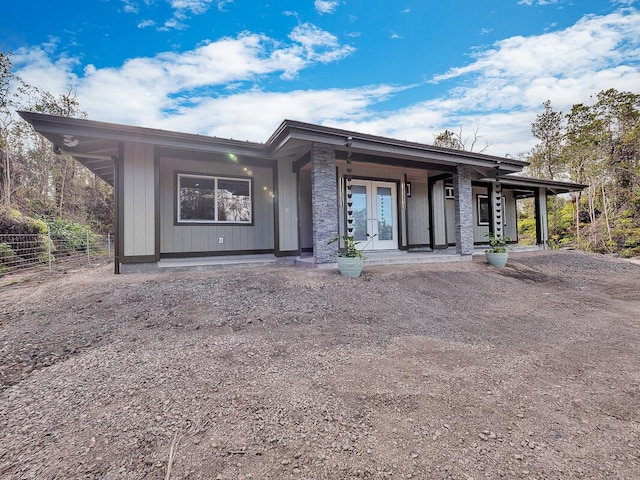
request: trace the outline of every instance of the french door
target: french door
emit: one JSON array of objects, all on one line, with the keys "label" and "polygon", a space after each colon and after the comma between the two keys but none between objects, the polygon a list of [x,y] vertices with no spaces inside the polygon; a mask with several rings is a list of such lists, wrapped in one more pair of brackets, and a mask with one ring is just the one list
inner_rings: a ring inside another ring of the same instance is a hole
[{"label": "french door", "polygon": [[353,214],[354,238],[358,243],[357,248],[365,250],[392,249],[398,249],[398,240],[396,188],[396,184],[392,182],[358,180],[354,179],[351,183],[351,189],[353,205]]}]

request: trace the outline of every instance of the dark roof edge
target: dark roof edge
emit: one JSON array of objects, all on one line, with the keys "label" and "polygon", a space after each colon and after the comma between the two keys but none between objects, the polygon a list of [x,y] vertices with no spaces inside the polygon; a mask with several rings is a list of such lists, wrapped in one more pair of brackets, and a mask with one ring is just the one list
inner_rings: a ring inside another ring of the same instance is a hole
[{"label": "dark roof edge", "polygon": [[529,165],[529,162],[503,157],[442,147],[411,141],[397,139],[347,130],[313,124],[293,120],[285,119],[265,143],[267,146],[272,147],[276,140],[288,130],[290,131],[297,130],[328,136],[341,137],[350,137],[354,140],[360,140],[397,147],[411,148],[428,152],[447,154],[457,156],[490,161],[495,163],[499,163],[517,166],[521,168]]},{"label": "dark roof edge", "polygon": [[16,112],[26,121],[35,126],[43,126],[50,122],[55,121],[58,127],[68,127],[89,132],[99,132],[112,135],[116,134],[150,140],[161,138],[172,140],[182,143],[209,144],[227,145],[231,147],[239,147],[260,150],[264,153],[265,145],[262,143],[230,139],[187,133],[145,127],[135,126],[91,120],[45,114],[27,111]]},{"label": "dark roof edge", "polygon": [[501,183],[506,184],[529,186],[541,186],[553,188],[553,187],[571,191],[579,191],[589,187],[589,185],[577,183],[578,182],[562,181],[534,178],[516,175],[507,175],[500,178]]}]

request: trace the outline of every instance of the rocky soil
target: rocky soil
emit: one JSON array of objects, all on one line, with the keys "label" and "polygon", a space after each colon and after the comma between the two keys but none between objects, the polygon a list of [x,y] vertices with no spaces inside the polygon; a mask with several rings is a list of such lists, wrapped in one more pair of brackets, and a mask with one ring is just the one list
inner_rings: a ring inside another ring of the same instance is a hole
[{"label": "rocky soil", "polygon": [[640,266],[624,261],[575,252],[541,252],[513,255],[505,269],[490,267],[480,258],[464,263],[368,267],[360,279],[345,279],[334,270],[314,270],[285,267],[236,268],[195,272],[113,276],[109,266],[0,288],[0,478],[23,479],[468,479],[640,479]]}]

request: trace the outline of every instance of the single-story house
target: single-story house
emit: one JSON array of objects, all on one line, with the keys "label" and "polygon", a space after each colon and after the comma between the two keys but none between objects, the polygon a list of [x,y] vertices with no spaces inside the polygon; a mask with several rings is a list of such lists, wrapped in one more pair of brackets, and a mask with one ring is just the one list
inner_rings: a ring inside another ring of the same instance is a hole
[{"label": "single-story house", "polygon": [[585,185],[517,176],[528,163],[519,160],[433,146],[289,120],[285,120],[264,144],[28,112],[19,114],[54,145],[54,151],[70,155],[114,187],[116,211],[115,272],[156,268],[160,260],[170,258],[268,254],[291,261],[307,255],[314,264],[334,263],[338,245],[329,241],[347,232],[347,217],[360,246],[367,250],[432,250],[454,247],[457,255],[469,259],[476,246],[487,242],[487,233],[517,239],[517,199],[535,197],[538,245],[544,248],[548,243],[547,196],[581,190]]}]

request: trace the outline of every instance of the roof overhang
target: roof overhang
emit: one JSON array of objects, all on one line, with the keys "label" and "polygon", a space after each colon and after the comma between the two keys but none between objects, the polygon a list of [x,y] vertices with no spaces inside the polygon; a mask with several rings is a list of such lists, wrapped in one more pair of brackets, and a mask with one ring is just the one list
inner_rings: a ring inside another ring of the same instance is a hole
[{"label": "roof overhang", "polygon": [[20,116],[34,127],[36,131],[52,142],[55,152],[72,156],[112,186],[114,181],[113,159],[120,155],[120,147],[123,142],[131,142],[149,144],[189,152],[197,152],[215,154],[233,154],[244,157],[265,159],[265,147],[262,143],[247,142],[155,129],[125,125],[21,111]]},{"label": "roof overhang", "polygon": [[583,189],[588,188],[588,185],[572,182],[541,179],[527,177],[516,175],[509,175],[499,178],[499,180],[503,187],[527,190],[532,190],[536,188],[545,188],[550,192],[556,195],[582,191]]},{"label": "roof overhang", "polygon": [[471,166],[479,178],[498,165],[504,174],[519,172],[529,163],[524,161],[446,148],[339,129],[289,120],[285,120],[266,142],[270,157],[299,159],[308,153],[313,143],[320,143],[334,146],[338,155],[346,156],[349,151],[363,161],[391,164],[395,162],[405,163],[410,162],[419,165],[450,167],[461,165]]},{"label": "roof overhang", "polygon": [[248,142],[142,127],[138,127],[30,112],[18,112],[33,128],[53,143],[55,151],[74,157],[101,178],[113,185],[114,179],[114,160],[119,157],[123,142],[151,144],[166,152],[182,152],[204,158],[212,154],[234,155],[263,162],[271,162],[284,159],[300,162],[309,162],[314,142],[334,146],[338,160],[344,160],[350,152],[353,161],[374,163],[391,166],[415,167],[445,172],[455,172],[456,166],[465,165],[471,167],[473,180],[482,179],[499,171],[501,180],[504,184],[525,188],[544,187],[555,194],[581,190],[587,186],[569,182],[556,182],[509,175],[520,172],[528,163],[520,160],[440,147],[289,120],[285,120],[265,143]]}]

